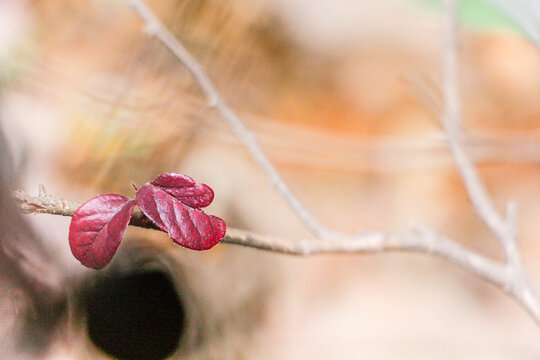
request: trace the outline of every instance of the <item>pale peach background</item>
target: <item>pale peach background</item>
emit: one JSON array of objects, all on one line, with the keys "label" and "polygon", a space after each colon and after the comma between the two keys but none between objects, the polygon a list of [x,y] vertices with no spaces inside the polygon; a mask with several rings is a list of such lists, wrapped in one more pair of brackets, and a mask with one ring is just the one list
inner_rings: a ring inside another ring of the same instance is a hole
[{"label": "pale peach background", "polygon": [[[424,223],[474,249],[499,259],[501,255],[496,242],[473,212],[434,119],[418,104],[410,79],[430,78],[437,87],[440,31],[438,14],[410,7],[405,1],[234,1],[230,5],[229,20],[216,27],[219,10],[228,6],[209,0],[203,14],[183,24],[171,0],[151,4],[186,39],[224,95],[260,138],[261,144],[305,206],[327,226],[350,233],[364,230],[405,231],[416,222]],[[81,201],[100,192],[118,192],[131,196],[129,180],[140,185],[161,171],[179,171],[211,185],[217,193],[210,211],[226,219],[229,225],[268,234],[299,236],[309,235],[217,115],[211,112],[179,64],[161,47],[140,33],[140,23],[123,3],[52,1],[16,2],[0,0],[0,65],[5,68],[0,110],[17,162],[23,171],[25,189],[33,194],[41,182],[54,195]],[[247,297],[256,289],[265,291],[250,300],[263,303],[263,312],[249,341],[235,345],[246,359],[532,359],[540,357],[540,330],[531,318],[500,291],[449,263],[423,255],[395,254],[327,256],[295,258],[222,245],[212,253],[194,256],[226,259],[220,265],[234,287],[214,289],[217,297]],[[540,157],[540,59],[535,48],[517,33],[504,30],[483,33],[461,30],[461,87],[467,128],[474,139],[469,147],[499,210],[510,198],[520,201],[519,239],[526,268],[534,287],[540,290],[540,226],[540,169],[537,164]],[[32,223],[43,232],[70,275],[85,271],[71,256],[67,243],[68,219],[51,216],[32,216]],[[78,358],[82,352],[71,338],[58,337],[49,358]],[[166,237],[130,229],[127,235],[152,237],[152,241],[167,242]]]}]

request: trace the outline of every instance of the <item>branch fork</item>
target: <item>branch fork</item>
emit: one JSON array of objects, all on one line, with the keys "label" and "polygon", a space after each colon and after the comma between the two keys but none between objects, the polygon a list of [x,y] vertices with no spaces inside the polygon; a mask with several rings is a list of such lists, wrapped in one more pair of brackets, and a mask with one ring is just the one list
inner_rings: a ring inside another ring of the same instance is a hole
[{"label": "branch fork", "polygon": [[[208,100],[208,104],[222,116],[279,193],[316,238],[290,239],[258,234],[230,227],[222,242],[275,252],[301,256],[330,253],[373,253],[394,251],[418,252],[440,257],[453,263],[500,288],[526,310],[540,326],[540,301],[525,276],[517,242],[517,203],[510,201],[507,205],[505,216],[500,215],[496,209],[461,141],[462,125],[458,86],[457,23],[457,0],[444,0],[443,39],[444,48],[441,63],[443,83],[440,121],[469,198],[476,212],[500,244],[505,256],[505,263],[500,263],[474,252],[422,225],[414,225],[410,232],[399,234],[368,232],[353,236],[332,231],[323,225],[301,204],[261,149],[255,136],[223,99],[199,63],[169,31],[146,4],[141,0],[126,0],[134,11],[144,22],[146,33],[162,42],[190,73]],[[22,211],[29,213],[43,213],[72,216],[80,204],[50,196],[41,186],[38,197],[29,196],[20,189],[13,194]],[[131,218],[130,225],[148,228],[156,228],[142,213],[135,212]],[[430,98],[437,100],[437,95]]]}]

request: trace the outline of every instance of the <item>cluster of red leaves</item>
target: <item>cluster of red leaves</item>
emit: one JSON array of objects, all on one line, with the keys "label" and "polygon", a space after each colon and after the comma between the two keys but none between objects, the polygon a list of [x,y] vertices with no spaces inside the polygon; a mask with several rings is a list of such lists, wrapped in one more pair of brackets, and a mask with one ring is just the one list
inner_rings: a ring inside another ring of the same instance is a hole
[{"label": "cluster of red leaves", "polygon": [[214,199],[214,191],[208,185],[197,183],[187,175],[168,173],[159,176],[136,191],[136,199],[132,200],[117,194],[105,194],[92,198],[77,209],[72,218],[69,231],[69,244],[74,257],[87,267],[101,269],[109,263],[119,247],[123,233],[130,221],[135,205],[138,205],[142,212],[179,245],[195,250],[208,250],[218,243],[226,234],[226,224],[221,218],[204,213],[201,208],[208,206]]}]

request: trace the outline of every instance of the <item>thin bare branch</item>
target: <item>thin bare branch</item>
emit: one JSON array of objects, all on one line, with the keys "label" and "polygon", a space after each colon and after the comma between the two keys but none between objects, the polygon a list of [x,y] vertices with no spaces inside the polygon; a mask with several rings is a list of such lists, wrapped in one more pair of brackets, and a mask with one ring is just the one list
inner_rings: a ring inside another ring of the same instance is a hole
[{"label": "thin bare branch", "polygon": [[445,0],[444,5],[443,37],[443,50],[441,62],[443,85],[443,100],[444,106],[442,118],[442,122],[456,165],[464,183],[467,193],[476,212],[500,243],[504,252],[506,263],[505,269],[508,275],[508,281],[503,289],[516,300],[532,315],[536,322],[540,324],[540,301],[525,277],[522,262],[517,243],[517,204],[512,202],[508,204],[506,219],[497,211],[478,174],[474,165],[465,151],[461,141],[460,130],[462,123],[458,88],[457,35],[457,0]]},{"label": "thin bare branch", "polygon": [[[521,283],[513,283],[511,274],[505,266],[465,248],[457,243],[434,232],[424,227],[417,226],[414,232],[399,234],[388,234],[376,232],[365,233],[354,237],[346,236],[336,238],[332,241],[316,238],[293,239],[259,234],[234,228],[228,228],[227,233],[222,242],[272,252],[300,256],[323,254],[363,254],[391,252],[413,252],[434,255],[453,263],[502,289],[508,293],[532,315],[539,321],[540,317],[540,310],[534,294],[530,288]],[[80,205],[76,202],[56,198],[41,190],[39,197],[29,196],[21,189],[12,194],[20,209],[26,213],[38,213],[71,216]],[[129,225],[145,228],[159,230],[153,223],[140,212],[134,212]]]},{"label": "thin bare branch", "polygon": [[165,45],[189,72],[200,87],[207,99],[210,106],[216,109],[221,116],[225,119],[237,137],[242,142],[256,162],[266,175],[274,187],[281,195],[304,224],[319,238],[327,238],[332,236],[332,232],[315,219],[311,213],[303,206],[282,178],[276,169],[263,152],[255,136],[244,123],[228,105],[216,89],[213,83],[197,61],[178,40],[174,37],[146,4],[140,0],[127,0],[129,5],[144,22],[148,34],[155,37]]},{"label": "thin bare branch", "polygon": [[[178,59],[187,69],[201,87],[209,102],[226,120],[280,193],[306,225],[317,235],[318,239],[289,239],[258,234],[230,227],[222,242],[280,253],[295,255],[308,255],[334,253],[377,253],[391,251],[416,252],[435,255],[453,263],[500,288],[527,310],[536,321],[540,324],[540,302],[524,276],[517,245],[516,205],[509,205],[507,218],[503,219],[495,209],[481,181],[471,160],[463,149],[460,136],[461,120],[457,81],[458,75],[456,17],[457,4],[455,0],[445,0],[446,11],[443,34],[445,50],[442,60],[443,78],[443,109],[442,120],[448,141],[469,196],[478,214],[500,241],[506,256],[506,264],[500,264],[460,245],[456,242],[422,226],[417,226],[411,233],[391,234],[379,232],[367,232],[357,236],[338,235],[330,242],[323,239],[335,234],[317,222],[295,197],[262,151],[255,137],[223,100],[199,64],[162,24],[142,0],[127,0],[146,24],[148,33],[159,39]],[[14,196],[21,210],[28,213],[44,213],[71,217],[80,204],[56,198],[46,193],[41,187],[38,197],[29,196],[22,191],[15,192]],[[147,228],[156,228],[141,212],[135,212],[130,220],[131,225]]]},{"label": "thin bare branch", "polygon": [[482,220],[501,243],[504,243],[507,236],[508,227],[495,208],[493,203],[480,179],[477,171],[472,162],[463,149],[461,144],[455,135],[451,135],[449,131],[448,136],[449,143],[457,166],[466,188],[470,200],[476,211]]},{"label": "thin bare branch", "polygon": [[[378,232],[365,233],[355,236],[344,236],[328,241],[316,238],[295,239],[264,235],[233,228],[228,228],[227,233],[222,242],[237,245],[278,253],[301,256],[338,253],[344,254],[373,253],[379,253],[391,251],[402,252],[415,252],[435,255],[459,266],[501,288],[509,287],[508,275],[503,265],[465,248],[457,243],[421,226],[416,231],[400,234],[389,234]],[[14,193],[14,197],[20,209],[27,213],[41,213],[68,216],[72,216],[80,204],[70,201],[55,198],[49,195],[36,197],[28,195],[23,190],[19,190]],[[160,230],[140,212],[135,212],[131,218],[130,225],[139,227]]]},{"label": "thin bare branch", "polygon": [[460,130],[462,122],[459,97],[458,82],[457,37],[456,0],[445,0],[443,27],[443,51],[441,60],[442,78],[443,107],[442,122],[448,141],[458,169],[465,185],[468,195],[477,213],[492,232],[499,238],[500,242],[504,243],[508,227],[495,208],[472,162],[464,150],[461,141]]}]

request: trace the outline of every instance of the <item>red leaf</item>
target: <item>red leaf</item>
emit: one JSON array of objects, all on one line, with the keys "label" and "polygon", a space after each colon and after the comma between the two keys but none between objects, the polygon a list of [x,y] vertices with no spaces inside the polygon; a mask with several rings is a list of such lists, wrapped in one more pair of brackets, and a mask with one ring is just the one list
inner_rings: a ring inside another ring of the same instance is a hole
[{"label": "red leaf", "polygon": [[114,194],[106,194],[92,198],[77,209],[74,214],[71,221],[69,231],[69,242],[71,250],[75,258],[79,260],[85,266],[96,269],[102,268],[108,264],[116,252],[120,244],[122,237],[124,231],[128,225],[136,203],[132,200],[120,195]]},{"label": "red leaf", "polygon": [[212,248],[215,245],[225,236],[226,228],[225,222],[218,217],[205,214],[202,210],[191,207],[185,204],[161,187],[153,184],[147,184],[138,190],[136,196],[136,200],[142,212],[156,224],[159,228],[168,233],[169,237],[173,239],[178,244],[194,250],[204,250]]},{"label": "red leaf", "polygon": [[167,193],[188,206],[194,208],[200,208],[208,206],[213,201],[214,193],[210,187],[204,184],[198,183],[188,176],[182,174],[172,173],[167,173],[161,175],[151,182],[152,185],[159,187]]}]

